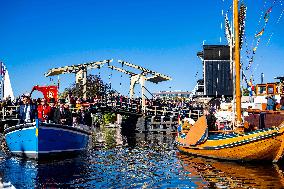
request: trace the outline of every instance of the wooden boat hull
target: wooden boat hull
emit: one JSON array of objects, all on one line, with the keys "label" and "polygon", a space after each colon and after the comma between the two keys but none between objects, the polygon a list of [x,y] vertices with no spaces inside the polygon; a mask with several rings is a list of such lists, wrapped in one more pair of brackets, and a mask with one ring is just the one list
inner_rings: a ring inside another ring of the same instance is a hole
[{"label": "wooden boat hull", "polygon": [[74,155],[72,154],[77,154],[87,149],[88,144],[90,136],[89,132],[83,130],[83,129],[70,126],[55,124],[40,123],[36,122],[36,123],[23,124],[12,127],[5,129],[5,138],[9,151],[13,154],[19,156],[36,159],[49,157],[53,156],[64,156],[66,157]]},{"label": "wooden boat hull", "polygon": [[213,135],[208,138],[204,143],[197,145],[193,146],[187,145],[185,140],[177,138],[177,142],[178,144],[177,148],[182,152],[200,156],[208,157],[227,160],[250,161],[259,161],[264,160],[277,162],[281,158],[283,154],[284,144],[284,130],[283,125],[280,127],[271,128],[249,132],[242,134],[236,134],[234,133],[225,135],[223,134]]}]

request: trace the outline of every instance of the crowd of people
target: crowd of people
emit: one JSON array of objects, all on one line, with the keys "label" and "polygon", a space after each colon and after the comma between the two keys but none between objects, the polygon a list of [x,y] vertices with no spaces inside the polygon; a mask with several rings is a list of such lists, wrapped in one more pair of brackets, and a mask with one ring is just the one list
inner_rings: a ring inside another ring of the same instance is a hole
[{"label": "crowd of people", "polygon": [[24,95],[21,100],[20,107],[18,112],[20,120],[23,123],[33,122],[32,121],[37,118],[43,122],[53,123],[57,124],[70,125],[82,124],[90,126],[92,125],[92,119],[91,114],[88,108],[84,106],[80,106],[80,108],[72,111],[69,107],[69,103],[66,103],[65,99],[60,99],[56,102],[54,98],[48,100],[43,98],[36,100],[32,100],[29,95]]},{"label": "crowd of people", "polygon": [[[33,99],[27,94],[21,96],[12,101],[10,97],[1,103],[2,107],[16,106],[20,107],[17,112],[22,123],[26,122],[30,122],[37,118],[41,121],[67,125],[81,124],[92,125],[92,114],[94,114],[105,107],[116,108],[126,111],[131,111],[137,113],[141,113],[142,109],[142,98],[132,98],[118,94],[109,94],[106,96],[95,96],[92,98],[80,98],[72,95],[70,92],[64,99],[55,100],[54,97],[48,100],[44,98]],[[184,112],[184,109],[198,109],[202,110],[202,105],[181,99],[167,99],[157,98],[155,99],[146,99],[145,102],[146,107],[156,111],[148,111],[147,115],[155,114],[159,114],[165,111],[169,112],[174,111],[178,111],[182,114],[186,114],[189,112]]]}]

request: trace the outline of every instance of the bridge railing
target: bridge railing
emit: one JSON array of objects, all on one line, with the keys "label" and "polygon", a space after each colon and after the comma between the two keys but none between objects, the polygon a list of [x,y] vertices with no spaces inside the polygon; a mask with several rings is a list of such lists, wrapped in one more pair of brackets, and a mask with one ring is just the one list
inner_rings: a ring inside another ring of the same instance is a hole
[{"label": "bridge railing", "polygon": [[178,114],[181,114],[187,116],[185,117],[190,117],[196,119],[203,115],[203,110],[199,109],[192,109],[183,107],[177,108],[172,108],[165,106],[148,106],[146,109],[146,113],[147,115],[156,116],[165,116],[169,115],[174,116],[178,116]]},{"label": "bridge railing", "polygon": [[1,116],[3,120],[6,119],[18,119],[18,116],[19,106],[4,106],[6,107],[2,107],[1,114]]},{"label": "bridge railing", "polygon": [[[200,109],[194,109],[184,106],[171,106],[162,104],[160,105],[151,105],[151,102],[150,104],[146,104],[146,108],[144,114],[144,115],[149,116],[166,116],[177,117],[179,113],[180,114],[184,115],[187,117],[191,117],[195,119],[198,119],[203,113],[204,112]],[[93,108],[101,109],[106,108],[106,110],[112,109],[112,111],[131,113],[138,114],[143,114],[142,110],[141,101],[137,100],[138,99],[134,100],[127,99],[123,101],[115,99],[104,99],[106,100],[101,100],[95,103],[84,103],[80,105],[85,106],[87,106]],[[18,114],[19,106],[5,106],[4,108],[3,106],[1,113],[2,119],[13,118],[19,118]],[[72,112],[76,112],[79,108],[71,108],[72,106],[69,107]]]}]

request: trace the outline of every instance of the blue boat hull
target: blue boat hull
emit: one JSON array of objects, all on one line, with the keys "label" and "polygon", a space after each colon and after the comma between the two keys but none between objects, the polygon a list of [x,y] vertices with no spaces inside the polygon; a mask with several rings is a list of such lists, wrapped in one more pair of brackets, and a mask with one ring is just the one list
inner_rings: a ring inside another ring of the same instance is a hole
[{"label": "blue boat hull", "polygon": [[12,127],[5,129],[5,139],[9,150],[13,154],[25,157],[38,159],[38,158],[47,156],[52,155],[68,155],[77,153],[86,150],[88,146],[90,136],[90,132],[87,131],[80,128],[62,125],[57,124],[37,123],[31,123],[29,124],[23,124]]}]

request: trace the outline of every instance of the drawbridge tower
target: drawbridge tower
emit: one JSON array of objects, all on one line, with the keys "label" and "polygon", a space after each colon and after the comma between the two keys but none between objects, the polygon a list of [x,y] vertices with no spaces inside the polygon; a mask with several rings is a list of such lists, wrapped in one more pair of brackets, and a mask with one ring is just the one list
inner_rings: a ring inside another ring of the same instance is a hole
[{"label": "drawbridge tower", "polygon": [[172,78],[166,75],[153,71],[137,65],[125,61],[119,60],[118,59],[118,63],[120,63],[122,67],[127,66],[135,69],[139,71],[141,73],[135,73],[125,69],[114,66],[110,66],[110,64],[108,67],[114,70],[130,75],[130,88],[129,92],[131,100],[134,96],[134,89],[136,84],[140,84],[141,89],[142,107],[142,111],[145,112],[146,108],[146,104],[145,99],[146,95],[145,94],[145,90],[147,90],[145,86],[147,80],[148,81],[157,84],[160,82],[165,81],[172,80]]},{"label": "drawbridge tower", "polygon": [[57,68],[53,68],[49,70],[48,71],[45,75],[47,77],[59,75],[64,74],[75,74],[76,78],[76,83],[78,84],[82,84],[83,86],[83,97],[86,98],[87,90],[87,71],[91,69],[97,69],[101,68],[104,64],[107,64],[110,69],[114,70],[130,75],[130,98],[132,99],[134,96],[134,89],[136,84],[140,84],[141,88],[142,105],[142,109],[144,113],[146,109],[146,104],[145,100],[146,96],[145,94],[145,90],[147,90],[145,86],[147,80],[148,81],[157,84],[160,82],[165,81],[172,80],[172,78],[163,74],[156,72],[134,64],[124,61],[119,60],[118,62],[122,67],[127,66],[130,68],[133,68],[140,72],[139,73],[135,73],[128,70],[111,65],[109,64],[114,61],[111,58],[110,60],[106,60],[81,64],[68,66],[65,66]]},{"label": "drawbridge tower", "polygon": [[110,60],[106,60],[94,62],[91,62],[82,64],[67,66],[65,66],[57,68],[53,68],[51,69],[46,73],[45,74],[46,77],[59,75],[64,74],[75,74],[76,78],[76,84],[82,84],[83,86],[83,97],[86,98],[87,90],[87,70],[101,68],[104,64],[108,64],[112,62],[113,61],[111,58]]}]

